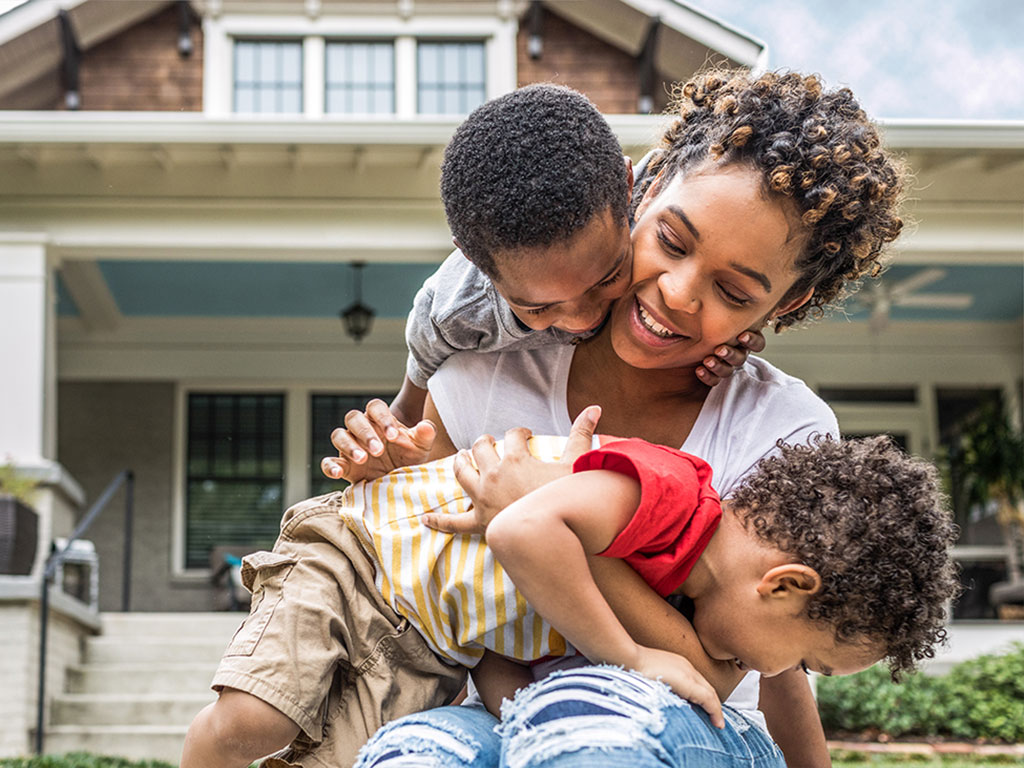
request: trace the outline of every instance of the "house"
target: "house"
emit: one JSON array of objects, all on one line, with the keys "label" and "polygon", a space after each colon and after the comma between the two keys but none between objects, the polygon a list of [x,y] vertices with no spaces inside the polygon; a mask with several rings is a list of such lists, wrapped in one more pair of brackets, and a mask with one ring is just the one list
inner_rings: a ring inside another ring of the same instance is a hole
[{"label": "house", "polygon": [[[211,584],[211,554],[270,543],[285,505],[331,487],[317,467],[345,410],[398,390],[404,362],[403,320],[415,289],[452,248],[436,189],[440,156],[459,119],[481,101],[529,82],[554,80],[581,89],[607,114],[627,153],[637,160],[659,135],[667,83],[686,77],[709,60],[755,68],[769,64],[766,47],[737,28],[676,0],[359,0],[29,0],[0,16],[0,353],[4,368],[0,412],[0,459],[42,480],[37,561],[31,576],[0,576],[0,620],[5,625],[0,755],[28,751],[35,726],[41,572],[53,537],[67,536],[84,512],[125,469],[133,473],[131,561],[125,561],[124,487],[85,534],[99,557],[99,610],[186,615],[200,637],[207,629],[197,614],[219,608],[225,588]],[[886,142],[907,155],[917,174],[911,209],[917,227],[902,240],[894,267],[850,315],[769,340],[768,357],[822,392],[849,433],[891,432],[915,453],[938,457],[963,415],[993,396],[1021,408],[1024,124],[905,120],[885,122]],[[83,703],[62,693],[95,672],[89,665],[124,661],[125,649],[109,640],[119,620],[55,589],[45,692],[48,748],[92,744],[89,733],[66,726],[58,714]],[[966,526],[962,557],[986,583],[1005,578],[1006,547],[984,516]],[[182,732],[142,731],[124,754],[175,754]],[[338,315],[356,303],[372,309],[372,328],[357,341]],[[99,633],[80,669],[77,639]],[[980,618],[992,614],[983,589],[971,609]],[[152,634],[175,635],[183,626],[166,619]],[[117,704],[138,711],[137,699]]]}]

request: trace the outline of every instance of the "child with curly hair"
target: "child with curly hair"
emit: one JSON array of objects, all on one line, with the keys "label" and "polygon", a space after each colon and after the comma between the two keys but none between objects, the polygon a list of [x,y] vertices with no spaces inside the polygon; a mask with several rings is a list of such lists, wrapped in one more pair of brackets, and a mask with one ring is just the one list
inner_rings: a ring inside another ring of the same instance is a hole
[{"label": "child with curly hair", "polygon": [[[841,442],[823,438],[808,446],[780,446],[779,455],[763,460],[727,502],[719,502],[707,463],[681,451],[635,439],[598,438],[599,446],[576,460],[572,474],[533,491],[490,520],[484,538],[466,534],[438,534],[420,523],[424,512],[457,514],[467,504],[448,459],[403,470],[291,508],[274,552],[249,556],[245,573],[256,606],[231,645],[257,644],[289,622],[268,622],[314,596],[303,573],[320,566],[327,553],[293,537],[293,522],[313,514],[345,521],[337,539],[338,553],[374,581],[351,584],[338,595],[318,594],[324,621],[336,624],[341,651],[356,656],[378,646],[395,613],[415,627],[404,654],[391,663],[429,679],[439,663],[475,667],[485,649],[522,662],[579,651],[591,661],[616,664],[669,684],[676,693],[704,707],[720,728],[725,722],[716,695],[683,657],[636,643],[616,618],[591,577],[586,555],[623,558],[662,596],[681,595],[692,601],[694,627],[709,657],[739,673],[752,668],[770,677],[795,668],[829,675],[856,672],[885,657],[896,675],[929,655],[944,635],[944,606],[957,585],[949,552],[954,532],[930,465],[901,453],[885,438]],[[304,688],[287,675],[300,669],[312,680],[330,677],[330,650],[292,646],[299,659],[274,659],[258,653],[258,667],[279,670],[278,675],[263,674],[265,692]],[[400,699],[373,699],[353,685],[342,704],[352,728],[381,725],[406,712]],[[253,659],[228,649],[217,678],[253,674]],[[305,729],[319,702],[275,699]],[[533,438],[533,452],[556,460],[564,438]],[[190,761],[204,744],[214,750],[219,742],[201,729],[190,735]],[[231,765],[206,751],[203,765]],[[482,688],[483,700],[495,711],[500,703]],[[234,722],[231,731],[241,739],[248,723]],[[269,556],[275,558],[275,569],[260,567]],[[433,704],[444,703],[443,685]]]}]

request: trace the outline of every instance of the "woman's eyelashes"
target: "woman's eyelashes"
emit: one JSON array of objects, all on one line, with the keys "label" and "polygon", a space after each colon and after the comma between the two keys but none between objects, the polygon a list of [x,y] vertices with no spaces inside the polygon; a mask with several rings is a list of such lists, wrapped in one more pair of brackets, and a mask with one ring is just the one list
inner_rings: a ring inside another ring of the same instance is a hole
[{"label": "woman's eyelashes", "polygon": [[734,290],[727,287],[721,283],[717,283],[718,290],[728,302],[732,303],[739,307],[743,307],[749,305],[753,299],[739,294]]},{"label": "woman's eyelashes", "polygon": [[682,257],[688,254],[686,250],[672,241],[668,234],[663,227],[659,227],[657,231],[657,237],[663,248],[671,255],[678,257]]}]

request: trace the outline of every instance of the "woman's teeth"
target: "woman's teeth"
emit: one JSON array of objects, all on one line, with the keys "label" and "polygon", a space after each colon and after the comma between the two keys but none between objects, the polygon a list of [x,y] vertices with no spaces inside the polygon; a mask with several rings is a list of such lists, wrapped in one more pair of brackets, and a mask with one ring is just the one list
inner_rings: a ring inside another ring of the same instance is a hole
[{"label": "woman's teeth", "polygon": [[638,304],[640,318],[644,327],[656,335],[663,338],[667,338],[678,335],[673,332],[661,324],[657,322],[643,306]]}]

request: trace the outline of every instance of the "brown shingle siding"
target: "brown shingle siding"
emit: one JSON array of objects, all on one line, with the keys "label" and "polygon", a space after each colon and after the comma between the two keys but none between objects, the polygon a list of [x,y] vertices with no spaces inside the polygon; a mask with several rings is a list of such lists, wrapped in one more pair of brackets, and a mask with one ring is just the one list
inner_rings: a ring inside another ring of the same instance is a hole
[{"label": "brown shingle siding", "polygon": [[172,6],[83,53],[80,71],[81,110],[177,111],[202,111],[202,30],[194,23],[191,28],[193,53],[185,59],[178,52],[178,10]]},{"label": "brown shingle siding", "polygon": [[636,113],[639,94],[638,61],[633,57],[549,12],[545,12],[543,20],[543,52],[539,59],[531,59],[527,53],[528,23],[520,23],[517,44],[518,84],[523,85],[535,82],[554,82],[572,87],[586,94],[602,112],[610,114]]}]

